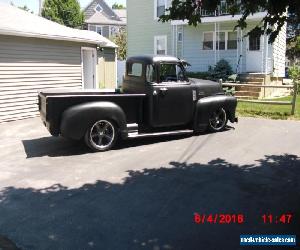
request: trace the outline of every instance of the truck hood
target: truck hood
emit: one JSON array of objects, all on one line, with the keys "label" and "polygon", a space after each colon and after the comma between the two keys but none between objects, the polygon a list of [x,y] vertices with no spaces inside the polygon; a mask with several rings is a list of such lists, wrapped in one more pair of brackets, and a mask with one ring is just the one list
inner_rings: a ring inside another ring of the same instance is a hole
[{"label": "truck hood", "polygon": [[206,96],[217,94],[224,94],[224,92],[220,83],[214,81],[199,79],[193,78],[189,78],[190,81],[192,85],[196,85],[199,92],[201,92]]}]

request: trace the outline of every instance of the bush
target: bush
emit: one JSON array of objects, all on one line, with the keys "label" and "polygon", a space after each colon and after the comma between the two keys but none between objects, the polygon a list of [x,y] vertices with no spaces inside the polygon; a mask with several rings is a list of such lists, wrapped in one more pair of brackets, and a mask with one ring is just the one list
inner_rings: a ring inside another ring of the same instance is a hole
[{"label": "bush", "polygon": [[187,76],[193,78],[204,79],[208,80],[219,81],[219,79],[223,79],[221,80],[225,81],[231,76],[233,72],[231,67],[229,63],[226,60],[222,59],[216,64],[216,66],[215,67],[209,66],[208,71],[204,72],[187,72]]},{"label": "bush", "polygon": [[227,80],[230,75],[232,75],[233,72],[231,67],[229,63],[225,59],[221,59],[216,65],[214,68],[212,73],[215,80],[217,80],[222,79],[223,81]]},{"label": "bush", "polygon": [[207,72],[187,72],[187,76],[193,78],[204,79],[208,79],[210,78],[210,74]]},{"label": "bush", "polygon": [[289,77],[294,81],[292,82],[297,82],[298,86],[297,87],[297,92],[299,95],[300,91],[300,66],[296,65],[295,65],[289,68]]}]

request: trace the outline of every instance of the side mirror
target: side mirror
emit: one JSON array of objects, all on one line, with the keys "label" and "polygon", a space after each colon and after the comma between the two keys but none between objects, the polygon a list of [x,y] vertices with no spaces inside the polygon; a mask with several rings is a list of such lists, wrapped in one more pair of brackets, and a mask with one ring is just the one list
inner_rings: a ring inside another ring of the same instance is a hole
[{"label": "side mirror", "polygon": [[184,60],[181,60],[181,62],[185,69],[186,68],[189,66],[191,66],[191,64]]}]

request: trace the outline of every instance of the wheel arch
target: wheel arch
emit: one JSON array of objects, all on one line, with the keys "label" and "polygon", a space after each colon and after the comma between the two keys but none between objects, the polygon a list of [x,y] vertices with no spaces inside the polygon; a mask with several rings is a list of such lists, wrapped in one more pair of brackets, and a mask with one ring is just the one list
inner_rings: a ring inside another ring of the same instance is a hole
[{"label": "wheel arch", "polygon": [[235,112],[237,104],[237,101],[235,97],[231,96],[220,95],[218,96],[213,96],[201,98],[197,103],[194,118],[194,130],[199,131],[203,131],[207,129],[209,117],[212,112],[220,108],[224,108],[226,112],[228,119],[232,122],[234,122],[235,118]]},{"label": "wheel arch", "polygon": [[84,137],[86,131],[91,125],[98,120],[105,119],[113,121],[117,125],[119,132],[124,133],[127,131],[126,120],[126,116],[124,112],[121,107],[116,104],[112,102],[103,102],[92,102],[76,105],[69,108],[63,112],[61,122],[60,131],[62,136],[70,139],[79,140]]}]

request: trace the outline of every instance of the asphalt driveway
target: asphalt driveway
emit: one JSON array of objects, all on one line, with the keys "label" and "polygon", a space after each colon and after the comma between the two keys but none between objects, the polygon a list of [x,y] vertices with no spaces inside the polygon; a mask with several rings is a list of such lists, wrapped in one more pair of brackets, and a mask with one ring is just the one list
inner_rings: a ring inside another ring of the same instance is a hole
[{"label": "asphalt driveway", "polygon": [[[225,132],[195,136],[178,136],[150,139],[140,139],[123,142],[114,150],[102,153],[91,153],[85,146],[58,138],[51,137],[38,118],[0,124],[0,247],[16,244],[20,249],[154,249],[245,249],[239,246],[239,235],[251,233],[256,234],[296,234],[300,240],[300,122],[243,118]],[[242,223],[219,224],[218,220],[214,223],[195,224],[193,220],[194,213],[205,214],[242,214],[246,220]],[[292,214],[292,220],[287,223],[263,223],[261,216],[266,213],[275,216],[288,213]]]}]

